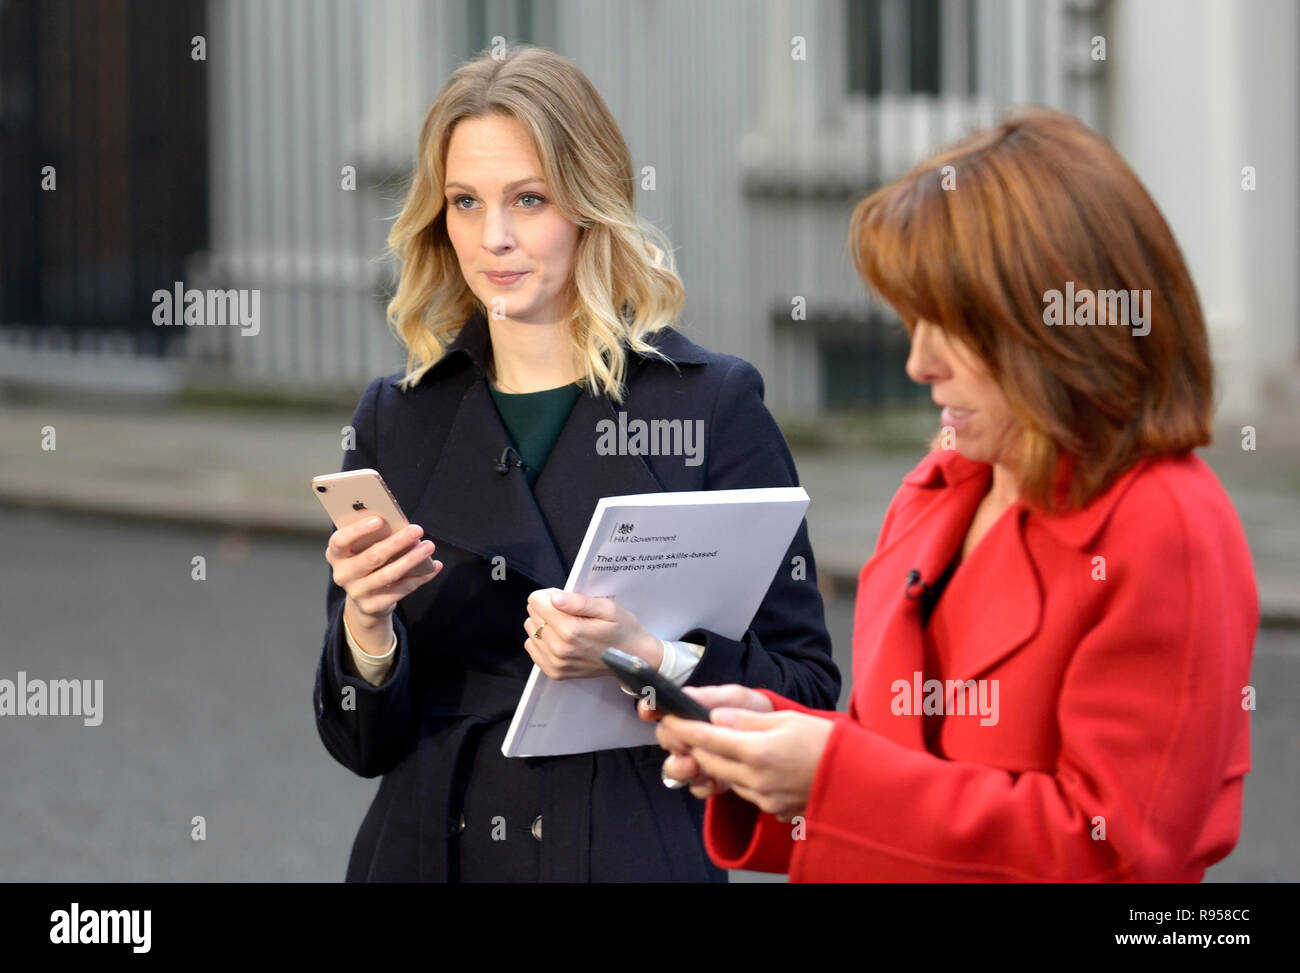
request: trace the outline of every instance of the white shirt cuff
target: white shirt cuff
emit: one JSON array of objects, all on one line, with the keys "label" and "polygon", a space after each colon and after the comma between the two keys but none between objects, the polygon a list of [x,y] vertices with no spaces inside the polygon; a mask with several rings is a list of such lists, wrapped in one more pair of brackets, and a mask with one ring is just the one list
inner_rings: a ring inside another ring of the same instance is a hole
[{"label": "white shirt cuff", "polygon": [[693,672],[701,659],[704,651],[704,646],[688,642],[661,640],[664,647],[664,654],[659,669],[660,674],[677,685],[683,685]]},{"label": "white shirt cuff", "polygon": [[[662,657],[658,672],[667,679],[677,685],[683,685],[698,664],[704,651],[704,646],[682,641],[670,641],[661,639]],[[632,696],[638,695],[620,683],[620,687],[625,694]]]},{"label": "white shirt cuff", "polygon": [[356,670],[355,674],[375,687],[383,683],[391,670],[395,661],[395,653],[397,646],[396,634],[389,649],[384,655],[372,655],[364,651],[357,642],[351,632],[344,616],[343,623],[346,640],[350,650],[351,659]]}]

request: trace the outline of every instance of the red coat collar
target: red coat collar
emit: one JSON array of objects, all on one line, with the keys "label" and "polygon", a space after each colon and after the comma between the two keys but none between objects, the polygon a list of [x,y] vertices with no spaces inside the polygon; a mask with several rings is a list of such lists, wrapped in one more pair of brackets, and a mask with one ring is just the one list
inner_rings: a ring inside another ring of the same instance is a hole
[{"label": "red coat collar", "polygon": [[[891,507],[881,544],[860,573],[855,619],[855,686],[853,711],[869,727],[911,747],[924,748],[922,720],[900,720],[891,714],[889,692],[894,682],[924,668],[920,606],[906,596],[913,576],[930,581],[940,576],[959,547],[992,476],[992,465],[969,460],[950,450],[927,455],[904,479],[904,486]],[[1086,507],[1066,514],[1049,515],[1018,500],[995,526],[1000,534],[971,555],[980,559],[979,576],[956,574],[944,597],[966,607],[972,635],[952,648],[947,678],[975,679],[1027,644],[1039,632],[1045,608],[1044,572],[1051,573],[1053,562],[1036,564],[1025,538],[1034,524],[1040,526],[1067,549],[1085,552],[1109,519],[1122,496],[1147,462],[1135,464]]]},{"label": "red coat collar", "polygon": [[[1150,462],[1150,457],[1142,457],[1121,474],[1099,495],[1083,508],[1063,513],[1049,514],[1024,504],[1031,517],[1065,544],[1078,549],[1087,548],[1105,525],[1117,504],[1133,481]],[[990,477],[992,467],[988,464],[967,459],[954,450],[935,450],[928,454],[902,481],[906,485],[927,489],[948,489],[976,476]],[[1063,455],[1058,463],[1056,474],[1058,497],[1063,497],[1073,466],[1070,457]]]}]

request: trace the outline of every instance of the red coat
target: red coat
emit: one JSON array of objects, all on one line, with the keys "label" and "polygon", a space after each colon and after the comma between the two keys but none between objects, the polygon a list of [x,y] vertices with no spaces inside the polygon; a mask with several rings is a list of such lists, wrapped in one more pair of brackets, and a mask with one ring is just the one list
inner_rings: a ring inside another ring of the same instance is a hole
[{"label": "red coat", "polygon": [[[904,597],[909,571],[936,580],[959,547],[990,480],[991,467],[948,452],[932,452],[904,480],[886,514],[875,554],[860,572],[853,639],[854,686],[848,714],[809,710],[769,692],[778,708],[800,710],[837,721],[816,773],[802,823],[783,824],[730,793],[708,801],[705,826],[706,847],[718,866],[784,872],[794,881],[1126,880],[1196,881],[1236,845],[1240,824],[1243,778],[1250,768],[1247,687],[1259,609],[1249,551],[1236,513],[1215,476],[1195,454],[1140,461],[1083,510],[1051,518],[1014,503],[957,569],[924,629],[918,601]],[[977,681],[961,693],[914,685],[921,679]]]}]

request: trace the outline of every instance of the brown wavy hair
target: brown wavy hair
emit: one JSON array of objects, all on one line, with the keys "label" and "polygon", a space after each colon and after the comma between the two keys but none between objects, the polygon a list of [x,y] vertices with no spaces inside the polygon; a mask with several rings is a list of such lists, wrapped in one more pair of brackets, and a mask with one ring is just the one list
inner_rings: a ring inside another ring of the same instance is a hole
[{"label": "brown wavy hair", "polygon": [[[999,127],[970,136],[860,202],[853,213],[849,241],[857,273],[896,310],[910,333],[919,319],[937,325],[972,348],[997,381],[1019,422],[1007,464],[1018,476],[1022,498],[1049,511],[1084,506],[1141,457],[1183,452],[1211,441],[1214,383],[1202,310],[1184,259],[1164,218],[1134,173],[1107,141],[1074,118],[1051,109],[1033,108],[1011,115]],[[1045,309],[1050,291],[1063,292],[1070,281],[1076,292],[1150,291],[1147,334],[1107,318],[1106,301],[1098,301],[1098,325],[1048,326]],[[1069,482],[1057,482],[1062,469]]]}]

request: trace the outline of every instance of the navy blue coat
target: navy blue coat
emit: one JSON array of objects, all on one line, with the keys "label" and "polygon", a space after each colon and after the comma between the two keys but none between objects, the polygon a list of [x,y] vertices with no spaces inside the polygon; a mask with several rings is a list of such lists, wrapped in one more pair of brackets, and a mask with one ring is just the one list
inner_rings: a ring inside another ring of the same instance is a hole
[{"label": "navy blue coat", "polygon": [[[557,757],[504,760],[494,749],[512,714],[533,664],[524,649],[527,594],[540,587],[563,587],[599,497],[611,495],[797,485],[797,475],[788,447],[762,401],[763,385],[757,370],[741,359],[704,350],[669,328],[649,339],[672,362],[631,354],[623,404],[583,393],[531,490],[519,468],[501,476],[494,461],[511,441],[492,400],[484,371],[490,349],[487,322],[476,312],[447,352],[411,390],[401,391],[396,374],[370,382],[355,412],[356,449],[344,453],[343,470],[371,467],[380,472],[411,522],[435,542],[442,573],[399,602],[392,619],[398,642],[394,670],[377,688],[343,668],[347,647],[341,621],[346,592],[328,580],[328,623],[313,693],[318,731],[327,750],[352,772],[384,779],[354,841],[347,881],[455,881],[458,842],[463,826],[457,778],[470,761],[496,760],[492,781],[506,807],[515,788],[540,795],[539,839],[529,852],[539,857],[536,875],[546,881],[724,881],[700,843],[703,805],[687,792],[669,790],[659,781],[664,752],[653,746]],[[654,633],[706,646],[689,685],[737,683],[766,688],[815,708],[834,708],[840,691],[805,523],[801,525],[749,631],[738,642],[707,631]],[[703,463],[691,467],[682,456],[599,455],[597,423],[623,410],[632,419],[704,419]],[[353,706],[344,707],[344,687],[352,687]],[[512,822],[512,835],[528,835],[521,822]]]}]

